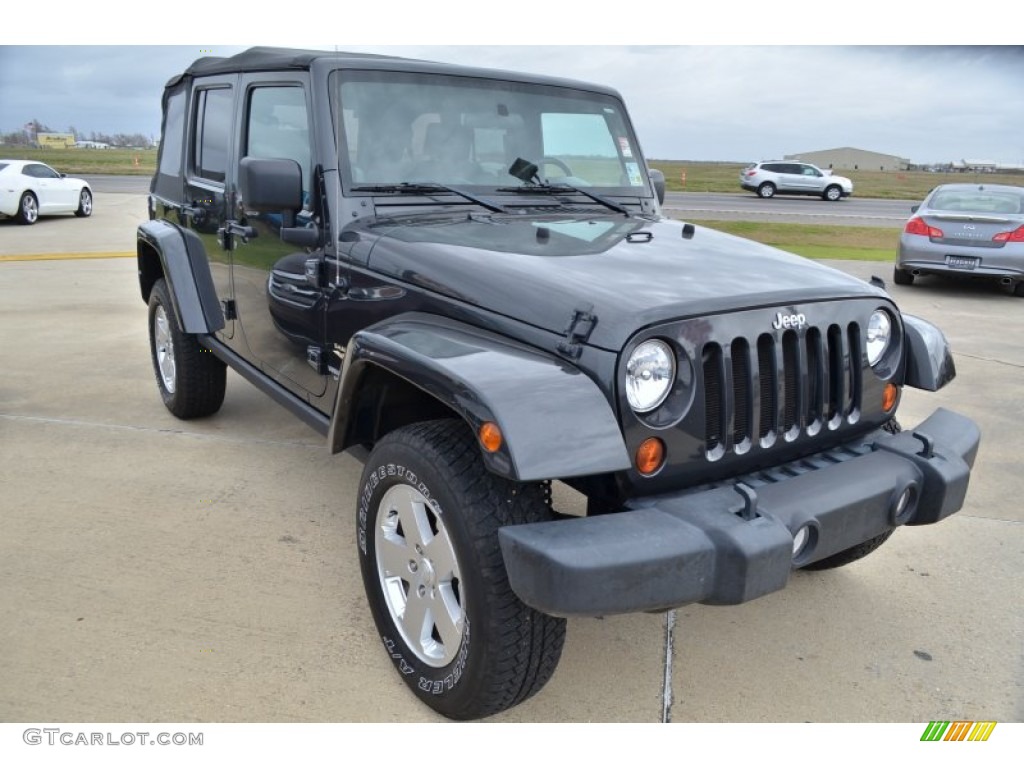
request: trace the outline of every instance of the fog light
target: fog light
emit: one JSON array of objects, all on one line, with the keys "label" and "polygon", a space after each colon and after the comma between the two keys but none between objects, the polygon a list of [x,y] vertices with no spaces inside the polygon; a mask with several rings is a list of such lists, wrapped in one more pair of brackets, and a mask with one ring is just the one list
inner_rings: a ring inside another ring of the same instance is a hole
[{"label": "fog light", "polygon": [[805,525],[798,529],[793,540],[793,554],[794,558],[797,558],[805,547],[810,537],[810,527]]},{"label": "fog light", "polygon": [[898,525],[907,521],[913,512],[917,494],[917,488],[913,485],[909,485],[904,489],[896,500],[892,507],[891,514],[891,520],[894,525]]},{"label": "fog light", "polygon": [[665,456],[665,448],[664,444],[660,439],[651,437],[643,441],[636,451],[635,460],[635,465],[638,471],[644,475],[651,475],[660,469],[664,462]]}]

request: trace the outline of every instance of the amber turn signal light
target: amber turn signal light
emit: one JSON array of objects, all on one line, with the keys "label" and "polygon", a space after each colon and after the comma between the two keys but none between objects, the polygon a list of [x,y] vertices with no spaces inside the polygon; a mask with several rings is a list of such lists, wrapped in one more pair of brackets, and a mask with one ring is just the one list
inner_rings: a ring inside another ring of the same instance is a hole
[{"label": "amber turn signal light", "polygon": [[644,440],[638,448],[635,455],[635,465],[638,471],[644,475],[649,475],[653,474],[660,469],[664,462],[665,458],[665,448],[664,444],[660,439],[652,437]]},{"label": "amber turn signal light", "polygon": [[887,383],[884,388],[882,402],[883,410],[887,412],[893,409],[896,404],[898,392],[898,388],[893,383]]},{"label": "amber turn signal light", "polygon": [[484,449],[490,453],[495,453],[501,448],[503,440],[502,433],[498,425],[492,422],[485,422],[480,427],[478,431],[478,437]]}]

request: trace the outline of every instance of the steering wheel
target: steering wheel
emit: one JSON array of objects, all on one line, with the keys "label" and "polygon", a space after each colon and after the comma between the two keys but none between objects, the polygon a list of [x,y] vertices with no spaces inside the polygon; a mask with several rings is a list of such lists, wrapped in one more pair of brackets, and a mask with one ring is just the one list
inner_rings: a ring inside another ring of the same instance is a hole
[{"label": "steering wheel", "polygon": [[543,171],[547,165],[554,165],[562,171],[564,176],[574,176],[574,173],[567,163],[558,158],[549,156],[543,156],[540,161],[540,167]]}]

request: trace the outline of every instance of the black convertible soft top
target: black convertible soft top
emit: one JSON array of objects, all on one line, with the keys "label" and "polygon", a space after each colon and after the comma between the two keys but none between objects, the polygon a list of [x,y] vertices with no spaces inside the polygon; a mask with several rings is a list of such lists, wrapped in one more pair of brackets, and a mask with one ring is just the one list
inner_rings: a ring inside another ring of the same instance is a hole
[{"label": "black convertible soft top", "polygon": [[620,96],[614,89],[589,83],[547,76],[431,62],[424,60],[368,53],[338,51],[265,47],[251,47],[231,57],[205,57],[197,59],[183,72],[170,79],[164,87],[169,88],[179,83],[183,78],[232,73],[289,70],[308,70],[314,60],[335,59],[340,64],[357,67],[364,62],[367,68],[380,68],[393,69],[404,64],[411,65],[418,70],[428,69],[446,73],[487,78],[498,77],[521,81],[577,88]]}]

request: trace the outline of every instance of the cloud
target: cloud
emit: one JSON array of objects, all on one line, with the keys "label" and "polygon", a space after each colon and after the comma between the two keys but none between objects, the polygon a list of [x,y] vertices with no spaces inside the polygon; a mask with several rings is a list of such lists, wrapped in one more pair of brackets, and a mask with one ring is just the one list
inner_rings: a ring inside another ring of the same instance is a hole
[{"label": "cloud", "polygon": [[[1024,121],[1024,100],[1017,98],[1024,56],[1020,48],[907,46],[769,46],[675,45],[377,46],[339,43],[339,48],[565,77],[611,85],[624,96],[645,152],[649,157],[702,160],[757,160],[803,151],[850,146],[903,156],[919,163],[978,157],[1004,162],[1024,162],[1024,141],[1018,128]],[[15,130],[34,117],[60,130],[72,124],[85,131],[158,134],[163,83],[203,53],[198,46],[0,46],[0,130]],[[209,46],[216,54],[229,55],[241,47]]]}]

